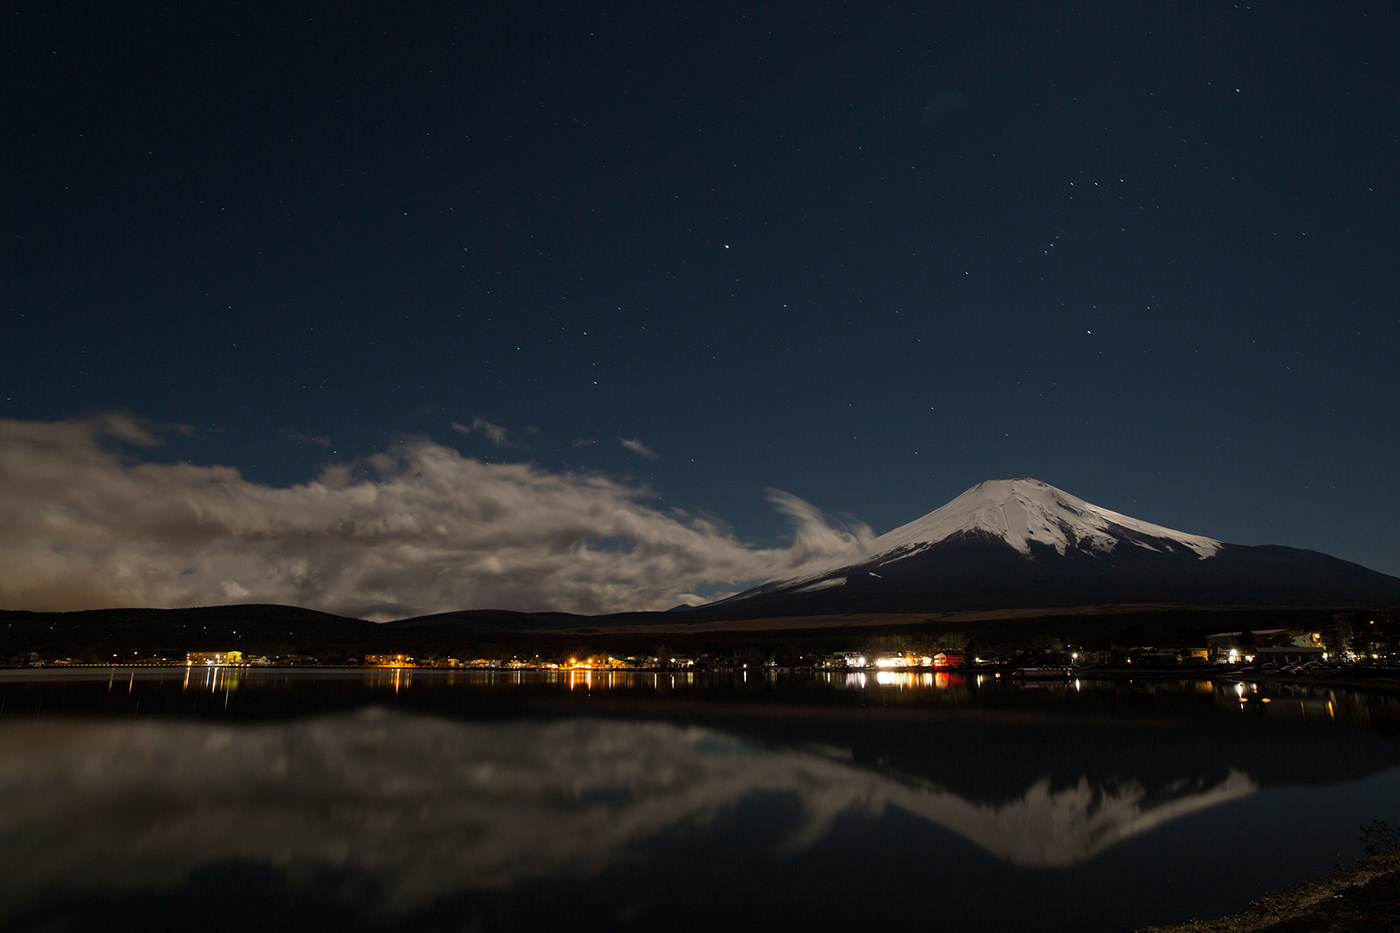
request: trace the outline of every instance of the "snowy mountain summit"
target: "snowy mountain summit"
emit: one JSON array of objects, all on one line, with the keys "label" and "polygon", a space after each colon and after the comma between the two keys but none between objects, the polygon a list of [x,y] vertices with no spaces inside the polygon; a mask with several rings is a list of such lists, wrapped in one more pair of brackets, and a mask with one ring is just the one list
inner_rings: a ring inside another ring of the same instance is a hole
[{"label": "snowy mountain summit", "polygon": [[982,482],[936,510],[876,538],[864,555],[802,570],[790,578],[772,580],[705,608],[713,615],[733,617],[775,615],[1159,603],[1206,605],[1346,605],[1393,604],[1400,599],[1400,580],[1317,552],[1281,546],[1241,546],[1153,524],[1095,505],[1036,479],[1013,479]]},{"label": "snowy mountain summit", "polygon": [[876,538],[875,556],[900,551],[907,554],[960,533],[983,532],[1004,541],[1024,556],[1032,554],[1032,544],[1049,546],[1062,556],[1071,548],[1110,552],[1123,541],[1158,551],[1172,544],[1184,545],[1202,558],[1213,556],[1223,546],[1221,541],[1169,529],[1096,506],[1043,482],[1030,478],[982,482],[933,512]]}]

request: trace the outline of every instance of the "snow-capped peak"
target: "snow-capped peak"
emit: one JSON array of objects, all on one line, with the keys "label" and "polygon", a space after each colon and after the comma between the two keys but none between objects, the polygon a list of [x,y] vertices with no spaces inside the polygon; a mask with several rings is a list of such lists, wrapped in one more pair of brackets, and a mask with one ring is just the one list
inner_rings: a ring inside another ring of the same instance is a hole
[{"label": "snow-capped peak", "polygon": [[1069,547],[1089,547],[1095,550],[1111,550],[1128,531],[1138,545],[1160,550],[1150,539],[1165,539],[1189,548],[1202,558],[1213,556],[1223,544],[1211,538],[1184,533],[1149,523],[1091,504],[1036,479],[990,480],[973,487],[939,509],[876,538],[874,551],[878,556],[897,550],[919,550],[959,532],[984,531],[1004,540],[1022,554],[1031,554],[1031,543],[1050,546],[1063,555]]}]

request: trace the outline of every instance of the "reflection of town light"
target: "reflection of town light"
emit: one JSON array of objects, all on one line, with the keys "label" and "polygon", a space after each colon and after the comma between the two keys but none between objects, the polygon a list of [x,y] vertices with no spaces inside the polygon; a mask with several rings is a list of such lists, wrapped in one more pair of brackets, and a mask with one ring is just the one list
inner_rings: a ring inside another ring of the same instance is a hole
[{"label": "reflection of town light", "polygon": [[902,675],[896,672],[887,670],[881,670],[876,672],[876,683],[882,686],[894,686],[899,684],[903,678]]}]

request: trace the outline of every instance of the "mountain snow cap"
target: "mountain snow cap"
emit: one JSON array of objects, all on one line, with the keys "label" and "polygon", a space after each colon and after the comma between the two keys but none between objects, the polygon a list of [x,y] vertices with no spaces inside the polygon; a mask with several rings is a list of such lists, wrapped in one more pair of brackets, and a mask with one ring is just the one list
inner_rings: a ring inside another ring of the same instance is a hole
[{"label": "mountain snow cap", "polygon": [[986,481],[970,489],[937,510],[875,539],[875,554],[886,554],[895,550],[919,550],[960,532],[984,532],[1001,538],[1022,554],[1030,555],[1032,543],[1050,546],[1063,555],[1069,547],[1088,547],[1095,550],[1111,551],[1126,535],[1136,545],[1160,551],[1167,541],[1186,546],[1203,558],[1213,556],[1223,544],[1215,539],[1176,531],[1096,506],[1043,482],[1028,478]]}]

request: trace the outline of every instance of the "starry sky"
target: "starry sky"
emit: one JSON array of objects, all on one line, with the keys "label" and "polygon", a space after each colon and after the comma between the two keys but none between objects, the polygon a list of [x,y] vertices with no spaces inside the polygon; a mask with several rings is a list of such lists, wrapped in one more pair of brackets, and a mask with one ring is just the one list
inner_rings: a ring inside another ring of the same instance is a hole
[{"label": "starry sky", "polygon": [[1396,399],[1400,399],[1400,65],[1392,50],[1400,9],[1389,3],[593,3],[339,3],[113,4],[19,1],[3,10],[0,384],[0,609],[283,601],[378,618],[482,607],[603,611],[690,603],[861,545],[987,479],[1030,476],[1143,520],[1236,543],[1310,547],[1398,575]]}]

